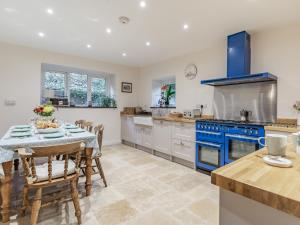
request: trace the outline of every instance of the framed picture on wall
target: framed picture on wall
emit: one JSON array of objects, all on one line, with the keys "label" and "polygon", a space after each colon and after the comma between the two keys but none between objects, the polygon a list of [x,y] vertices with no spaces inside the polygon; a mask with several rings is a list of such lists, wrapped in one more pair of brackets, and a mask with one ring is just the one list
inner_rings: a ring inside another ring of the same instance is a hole
[{"label": "framed picture on wall", "polygon": [[127,93],[132,93],[132,83],[124,82],[122,82],[121,87],[121,91]]}]

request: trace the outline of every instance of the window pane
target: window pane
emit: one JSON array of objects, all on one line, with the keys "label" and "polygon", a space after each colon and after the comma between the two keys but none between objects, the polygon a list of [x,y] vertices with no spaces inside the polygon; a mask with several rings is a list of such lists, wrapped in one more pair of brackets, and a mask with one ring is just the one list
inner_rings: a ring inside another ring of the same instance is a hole
[{"label": "window pane", "polygon": [[54,97],[64,97],[65,95],[65,74],[56,72],[47,72],[45,73],[44,82],[44,88],[43,97],[49,98]]},{"label": "window pane", "polygon": [[87,75],[78,74],[72,73],[70,73],[69,80],[70,100],[70,104],[74,106],[86,106],[88,105],[87,94],[87,83],[88,79]]},{"label": "window pane", "polygon": [[92,78],[91,81],[91,90],[92,106],[94,106],[99,107],[103,105],[101,103],[103,98],[105,97],[106,93],[106,80],[102,78]]}]

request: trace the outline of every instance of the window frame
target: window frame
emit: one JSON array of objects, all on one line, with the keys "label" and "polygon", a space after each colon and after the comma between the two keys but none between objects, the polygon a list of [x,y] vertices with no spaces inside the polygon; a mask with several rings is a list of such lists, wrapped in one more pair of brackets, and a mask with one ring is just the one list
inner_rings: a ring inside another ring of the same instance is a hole
[{"label": "window frame", "polygon": [[[65,96],[68,100],[68,105],[60,106],[56,106],[59,107],[82,108],[117,108],[117,105],[112,107],[93,106],[92,101],[92,78],[96,78],[105,80],[105,95],[112,98],[116,101],[115,88],[115,75],[110,73],[100,72],[88,71],[80,69],[71,68],[62,66],[46,64],[42,64],[41,79],[41,86],[40,101],[42,105],[44,98],[43,93],[45,89],[45,75],[47,72],[58,73],[64,74],[65,90]],[[70,95],[70,74],[72,73],[82,75],[87,75],[87,105],[79,105],[71,106]]]}]

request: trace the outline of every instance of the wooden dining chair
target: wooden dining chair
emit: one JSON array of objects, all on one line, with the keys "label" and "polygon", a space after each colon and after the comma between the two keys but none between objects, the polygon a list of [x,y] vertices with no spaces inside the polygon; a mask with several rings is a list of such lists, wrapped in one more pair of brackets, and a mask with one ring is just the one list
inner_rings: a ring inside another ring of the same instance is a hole
[{"label": "wooden dining chair", "polygon": [[[102,180],[106,188],[107,186],[107,182],[104,173],[101,163],[100,159],[102,155],[101,151],[103,138],[104,127],[103,125],[99,125],[94,128],[95,135],[96,134],[99,147],[99,152],[95,154],[93,152],[92,159],[93,160],[94,160],[96,164],[93,168],[93,170],[96,166],[98,171],[94,173],[99,173]],[[81,160],[81,168],[84,172],[85,174],[85,162],[86,160],[84,156],[83,156]]]},{"label": "wooden dining chair", "polygon": [[77,120],[76,122],[75,120],[75,125],[83,129],[84,127],[84,123],[87,121],[83,120]]},{"label": "wooden dining chair", "polygon": [[[55,187],[55,186],[66,183],[70,185],[71,195],[75,209],[75,215],[77,218],[78,224],[81,224],[81,212],[79,203],[77,185],[80,169],[80,162],[81,152],[84,148],[83,143],[79,142],[69,144],[52,146],[42,147],[34,147],[31,152],[30,152],[23,148],[17,150],[22,161],[24,172],[25,184],[23,190],[23,206],[21,212],[23,216],[27,208],[30,208],[30,204],[28,194],[30,189],[34,189],[36,190],[31,209],[31,225],[36,225],[37,223],[39,211],[41,207],[49,205],[49,202],[42,206],[42,189],[51,186]],[[36,165],[37,161],[47,158],[47,163],[40,165]],[[65,160],[54,160],[56,155],[63,155]],[[75,157],[76,160],[72,161],[69,157]],[[57,198],[54,202],[58,202]],[[64,190],[65,192],[65,185]]]},{"label": "wooden dining chair", "polygon": [[82,128],[88,130],[86,131],[92,132],[93,128],[93,123],[89,121],[84,121],[82,125]]}]

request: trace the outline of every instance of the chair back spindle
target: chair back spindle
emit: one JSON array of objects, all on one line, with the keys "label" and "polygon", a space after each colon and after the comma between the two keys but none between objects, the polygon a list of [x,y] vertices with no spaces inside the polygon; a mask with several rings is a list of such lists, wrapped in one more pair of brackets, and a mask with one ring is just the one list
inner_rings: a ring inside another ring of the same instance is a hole
[{"label": "chair back spindle", "polygon": [[96,134],[99,147],[99,151],[101,151],[103,139],[104,127],[105,126],[101,124],[101,125],[96,126],[94,129],[95,134]]},{"label": "chair back spindle", "polygon": [[76,157],[75,165],[75,169],[74,173],[79,174],[80,162],[81,151],[85,148],[81,142],[77,142],[75,143],[61,145],[41,147],[36,147],[32,148],[32,153],[26,153],[25,149],[18,149],[23,165],[24,169],[24,173],[28,180],[33,180],[33,183],[39,182],[37,178],[37,171],[36,160],[43,158],[47,158],[48,170],[48,177],[47,181],[50,183],[55,181],[58,178],[54,176],[53,167],[54,167],[53,162],[57,155],[64,155],[64,163],[62,177],[67,180],[69,176],[69,162],[70,156]]}]

